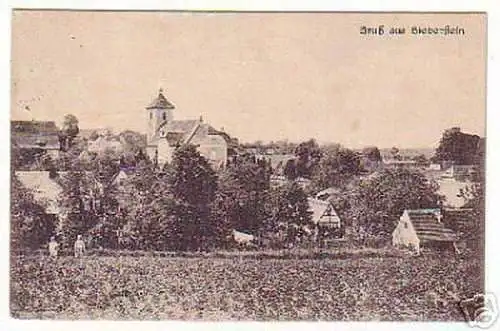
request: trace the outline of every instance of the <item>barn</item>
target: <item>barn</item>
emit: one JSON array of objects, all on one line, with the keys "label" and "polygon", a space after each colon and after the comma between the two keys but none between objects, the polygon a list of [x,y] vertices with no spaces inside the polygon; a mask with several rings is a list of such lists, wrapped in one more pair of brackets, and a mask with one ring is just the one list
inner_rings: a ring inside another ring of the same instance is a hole
[{"label": "barn", "polygon": [[402,215],[395,229],[392,234],[392,243],[394,246],[405,247],[413,249],[419,253],[423,247],[445,248],[450,247],[456,247],[457,236],[453,230],[446,228],[442,222],[442,215],[440,209],[420,209],[416,210],[405,210]]}]

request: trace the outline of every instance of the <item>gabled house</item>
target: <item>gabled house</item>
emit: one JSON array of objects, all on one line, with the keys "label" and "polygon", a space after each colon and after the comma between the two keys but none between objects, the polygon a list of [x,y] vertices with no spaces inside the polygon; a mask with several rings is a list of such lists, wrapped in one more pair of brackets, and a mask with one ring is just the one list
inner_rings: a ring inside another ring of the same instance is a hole
[{"label": "gabled house", "polygon": [[440,209],[419,209],[417,210],[405,210],[402,215],[395,229],[392,234],[392,244],[395,246],[406,247],[414,250],[420,252],[423,247],[455,247],[455,243],[458,239],[454,231],[445,227],[442,221],[442,215]]},{"label": "gabled house", "polygon": [[308,198],[309,211],[311,212],[312,222],[315,224],[316,228],[317,239],[320,240],[337,239],[343,237],[343,229],[341,220],[334,208],[333,204],[331,202],[317,199],[313,198]]},{"label": "gabled house", "polygon": [[[61,226],[69,212],[60,206],[60,196],[63,191],[63,181],[61,177],[67,173],[64,172],[53,173],[49,171],[16,171],[16,176],[20,181],[22,185],[33,193],[36,202],[45,207],[45,212],[56,226]],[[86,172],[91,183],[91,192],[82,195],[81,208],[85,211],[92,211],[99,210],[100,206],[100,198],[102,194],[102,186],[93,176],[91,172]]]},{"label": "gabled house", "polygon": [[57,156],[62,146],[62,142],[59,131],[54,121],[32,121],[11,121],[11,142],[13,146],[15,146],[21,150],[25,150],[35,152],[45,152],[53,158]]},{"label": "gabled house", "polygon": [[61,211],[59,207],[58,200],[62,190],[61,183],[56,178],[51,176],[49,171],[16,171],[16,176],[26,189],[32,191],[35,201],[45,207],[45,212],[50,215],[60,215]]}]

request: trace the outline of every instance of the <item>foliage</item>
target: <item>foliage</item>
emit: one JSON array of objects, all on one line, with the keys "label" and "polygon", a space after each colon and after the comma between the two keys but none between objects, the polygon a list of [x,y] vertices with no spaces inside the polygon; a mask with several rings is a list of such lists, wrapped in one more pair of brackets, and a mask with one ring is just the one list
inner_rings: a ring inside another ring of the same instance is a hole
[{"label": "foliage", "polygon": [[398,148],[394,146],[394,147],[391,148],[390,153],[393,159],[395,160],[399,160],[399,161],[403,159]]},{"label": "foliage", "polygon": [[119,135],[124,146],[124,152],[129,152],[135,154],[145,149],[146,147],[146,138],[143,134],[130,130],[125,130],[119,134]]},{"label": "foliage", "polygon": [[428,180],[422,173],[415,171],[403,169],[392,170],[386,169],[381,172],[362,181],[347,195],[347,210],[343,210],[345,220],[351,220],[355,232],[360,234],[364,232],[371,235],[377,235],[388,236],[394,229],[400,216],[405,209],[434,208],[439,207],[442,197],[437,194],[439,187],[436,182]]},{"label": "foliage", "polygon": [[375,146],[369,146],[362,149],[362,155],[366,157],[368,160],[377,162],[381,162],[382,160],[381,154],[379,149]]},{"label": "foliage", "polygon": [[310,140],[300,143],[295,150],[296,160],[295,168],[297,177],[302,177],[310,179],[321,158],[322,155],[320,147],[314,139],[310,139]]},{"label": "foliage", "polygon": [[285,243],[293,243],[305,237],[307,233],[305,229],[313,227],[312,218],[312,213],[309,209],[307,197],[303,189],[295,182],[290,182],[283,186],[276,189],[271,193],[272,207],[271,217],[267,226],[268,229],[276,233],[280,232],[285,234]]},{"label": "foliage", "polygon": [[10,207],[11,223],[11,248],[15,249],[34,248],[38,248],[47,242],[49,237],[53,233],[55,225],[46,213],[44,205],[36,202],[34,197],[33,192],[24,187],[15,174],[11,172],[11,182],[10,197],[11,203]]},{"label": "foliage", "polygon": [[468,208],[472,209],[472,221],[469,225],[467,230],[468,234],[467,239],[469,242],[480,256],[484,257],[485,231],[486,231],[485,226],[486,219],[485,210],[485,199],[486,195],[485,188],[486,183],[484,161],[485,163],[484,152],[484,144],[477,155],[477,172],[475,176],[475,181],[470,185],[460,191],[459,196],[465,200],[464,208]]},{"label": "foliage", "polygon": [[64,117],[61,132],[61,137],[63,144],[66,148],[71,147],[74,139],[78,134],[79,132],[79,122],[76,116],[72,114],[66,114]]},{"label": "foliage", "polygon": [[74,162],[70,170],[61,176],[60,180],[62,188],[59,199],[59,205],[64,215],[65,214],[62,231],[62,240],[65,245],[70,246],[78,234],[85,234],[97,224],[99,220],[95,206],[95,201],[100,198],[99,194],[99,190],[93,177],[86,173],[79,162]]},{"label": "foliage", "polygon": [[206,160],[196,150],[194,146],[186,146],[176,150],[171,164],[166,166],[163,172],[158,172],[149,164],[142,162],[136,168],[134,173],[125,185],[123,194],[125,202],[133,199],[135,203],[127,206],[126,215],[127,223],[123,228],[124,244],[128,247],[136,249],[177,250],[192,250],[209,247],[218,241],[220,232],[217,228],[216,220],[211,216],[217,188],[216,175]]},{"label": "foliage", "polygon": [[296,163],[295,159],[289,159],[285,164],[284,170],[283,172],[285,177],[289,180],[295,180],[298,176],[296,168]]},{"label": "foliage", "polygon": [[412,158],[413,162],[414,160],[418,166],[428,166],[430,162],[424,154],[420,154]]},{"label": "foliage", "polygon": [[[297,259],[177,258],[141,257],[87,257],[81,264],[73,258],[60,258],[55,261],[45,257],[15,258],[10,265],[11,287],[11,314],[17,318],[66,319],[100,319],[119,320],[123,319],[178,320],[251,320],[270,321],[303,320],[342,321],[364,320],[403,321],[465,321],[457,301],[483,291],[481,272],[483,266],[478,259],[460,259],[441,255],[413,258],[399,257],[332,259],[302,259],[299,264]],[[444,302],[439,306],[426,298],[432,294]]]},{"label": "foliage", "polygon": [[477,135],[473,135],[461,132],[461,128],[456,127],[445,130],[443,134],[438,147],[435,152],[434,159],[438,161],[450,161],[460,165],[471,165],[477,163],[477,156],[481,138]]},{"label": "foliage", "polygon": [[226,221],[234,228],[244,232],[256,233],[262,228],[262,223],[268,216],[268,212],[264,206],[267,199],[270,182],[270,172],[265,163],[261,162],[256,162],[249,158],[238,158],[223,171],[219,177],[218,201],[221,205],[222,209],[217,213],[218,217]]},{"label": "foliage", "polygon": [[173,228],[180,250],[190,250],[210,247],[216,234],[217,220],[213,219],[210,206],[215,199],[217,188],[217,178],[216,174],[209,164],[207,160],[197,151],[195,146],[187,145],[177,149],[174,153],[171,165],[167,169],[167,181],[175,202],[174,218],[175,224]]},{"label": "foliage", "polygon": [[328,149],[324,149],[322,155],[321,159],[313,177],[313,183],[317,190],[321,190],[330,187],[341,187],[347,184],[355,176],[359,175],[362,171],[360,156],[355,152],[349,149],[344,148],[340,146],[335,146]]}]

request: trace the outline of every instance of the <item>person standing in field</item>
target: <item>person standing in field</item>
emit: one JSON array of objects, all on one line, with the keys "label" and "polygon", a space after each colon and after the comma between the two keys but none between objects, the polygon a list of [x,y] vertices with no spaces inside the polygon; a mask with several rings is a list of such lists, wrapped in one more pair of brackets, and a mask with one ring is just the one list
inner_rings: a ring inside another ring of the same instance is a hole
[{"label": "person standing in field", "polygon": [[74,251],[75,257],[83,257],[84,251],[85,253],[85,244],[83,240],[81,235],[78,235],[74,245]]},{"label": "person standing in field", "polygon": [[54,236],[51,237],[48,247],[49,249],[49,255],[52,257],[57,257],[58,253],[59,243],[58,245],[57,241],[56,241]]}]

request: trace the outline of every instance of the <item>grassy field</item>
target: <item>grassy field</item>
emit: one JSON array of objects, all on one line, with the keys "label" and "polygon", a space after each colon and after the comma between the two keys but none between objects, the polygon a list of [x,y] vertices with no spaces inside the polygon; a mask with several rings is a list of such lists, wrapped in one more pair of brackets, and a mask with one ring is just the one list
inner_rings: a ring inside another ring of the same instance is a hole
[{"label": "grassy field", "polygon": [[13,258],[11,265],[11,315],[18,318],[65,319],[179,319],[202,320],[439,320],[464,320],[457,301],[481,290],[481,262],[476,260],[466,260],[451,256],[435,256],[410,257],[366,257],[339,259],[264,259],[233,257],[222,258],[88,257],[82,261],[67,256],[54,261],[46,257]]}]

